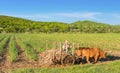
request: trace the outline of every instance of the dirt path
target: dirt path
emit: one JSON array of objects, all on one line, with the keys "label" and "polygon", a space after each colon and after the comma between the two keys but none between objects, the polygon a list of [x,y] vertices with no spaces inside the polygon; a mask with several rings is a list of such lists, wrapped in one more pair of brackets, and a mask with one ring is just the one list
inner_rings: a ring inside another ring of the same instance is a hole
[{"label": "dirt path", "polygon": [[[15,68],[23,68],[21,67],[29,68],[38,67],[42,68],[49,67],[65,67],[61,65],[58,65],[60,64],[55,65],[52,63],[51,58],[53,57],[51,52],[56,51],[54,50],[50,50],[40,53],[40,57],[39,55],[40,59],[37,61],[27,61],[29,60],[22,62],[23,61],[17,63],[23,64],[22,65],[18,67],[19,66],[15,66]],[[111,51],[113,52],[109,52],[106,59],[105,60],[97,61],[99,62],[95,64],[104,63],[111,62],[116,60],[120,60],[120,51]],[[59,54],[59,51],[58,52]],[[23,54],[23,56],[24,56],[24,55]],[[14,62],[14,64],[15,64],[15,63]],[[86,64],[87,64],[87,63],[86,62]]]},{"label": "dirt path", "polygon": [[5,71],[3,70],[9,69],[11,65],[9,57],[8,52],[9,45],[10,37],[9,37],[4,47],[4,52],[2,53],[2,57],[0,61],[0,70]]},{"label": "dirt path", "polygon": [[107,57],[106,61],[109,61],[120,60],[120,51],[110,51],[107,56]]}]

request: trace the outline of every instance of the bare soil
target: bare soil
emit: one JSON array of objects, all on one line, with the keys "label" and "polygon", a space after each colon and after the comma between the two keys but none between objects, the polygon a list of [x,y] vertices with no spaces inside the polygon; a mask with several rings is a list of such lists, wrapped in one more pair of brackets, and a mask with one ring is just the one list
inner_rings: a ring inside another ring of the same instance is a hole
[{"label": "bare soil", "polygon": [[4,50],[1,56],[0,63],[0,72],[3,73],[1,72],[5,73],[3,71],[10,68],[11,65],[9,59],[8,51],[9,45],[10,37],[9,37],[4,47]]}]

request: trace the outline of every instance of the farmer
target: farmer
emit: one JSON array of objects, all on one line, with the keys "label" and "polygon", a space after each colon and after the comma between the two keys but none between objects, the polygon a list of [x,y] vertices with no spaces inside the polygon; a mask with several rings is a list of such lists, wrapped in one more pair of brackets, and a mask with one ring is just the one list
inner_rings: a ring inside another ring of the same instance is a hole
[{"label": "farmer", "polygon": [[69,52],[71,48],[70,43],[66,40],[63,45],[62,47],[63,51],[67,52],[65,53],[71,53]]}]

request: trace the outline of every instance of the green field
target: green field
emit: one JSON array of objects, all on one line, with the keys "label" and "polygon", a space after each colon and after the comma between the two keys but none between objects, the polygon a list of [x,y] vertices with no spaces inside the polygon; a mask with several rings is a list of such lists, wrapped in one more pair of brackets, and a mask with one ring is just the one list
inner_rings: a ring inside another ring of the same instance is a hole
[{"label": "green field", "polygon": [[[47,48],[49,49],[56,48],[54,49],[59,49],[60,47],[60,43],[65,41],[66,40],[67,40],[72,43],[78,44],[79,42],[80,46],[88,47],[91,46],[95,47],[99,47],[104,50],[110,50],[114,51],[115,50],[119,51],[120,49],[120,34],[112,33],[103,33],[99,34],[95,33],[93,34],[75,33],[60,33],[44,34],[46,33],[32,34],[25,33],[23,34],[0,34],[0,55],[4,54],[4,53],[9,55],[9,59],[11,63],[18,61],[18,59],[19,53],[18,55],[19,50],[18,45],[17,47],[16,42],[21,46],[23,51],[24,51],[25,55],[28,59],[29,60],[33,61],[33,60],[37,61],[39,57],[38,58],[38,53],[41,52],[45,51],[46,46],[46,42],[48,44]],[[103,63],[93,64],[87,65],[89,64],[80,65],[76,65],[67,67],[63,67],[47,68],[17,68],[10,71],[13,73],[120,73],[120,64],[119,60],[117,61],[107,62]],[[4,47],[8,46],[7,49]],[[7,52],[4,52],[5,51]]]},{"label": "green field", "polygon": [[74,34],[67,33],[66,35],[66,33],[62,34],[64,33],[59,34],[61,33],[47,34],[42,33],[40,34],[16,34],[17,38],[20,38],[17,40],[24,41],[26,43],[32,44],[33,47],[39,51],[43,51],[45,49],[46,41],[48,44],[48,48],[53,48],[53,46],[52,46],[55,41],[57,44],[57,48],[59,48],[59,43],[61,42],[65,42],[63,41],[67,40],[72,43],[75,42],[73,43],[78,43],[81,45],[79,46],[84,46],[88,47],[86,46],[101,47],[99,48],[104,49],[119,50],[120,48],[120,43],[119,45],[120,41],[120,34],[111,33],[107,34],[108,33],[103,34],[105,33],[97,34],[98,33],[94,34],[82,34],[78,33]]}]

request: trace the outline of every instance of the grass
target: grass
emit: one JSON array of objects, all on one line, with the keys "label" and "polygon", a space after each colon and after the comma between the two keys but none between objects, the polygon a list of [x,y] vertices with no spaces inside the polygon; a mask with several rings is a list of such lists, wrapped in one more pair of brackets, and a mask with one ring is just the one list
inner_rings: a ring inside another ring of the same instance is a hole
[{"label": "grass", "polygon": [[18,47],[17,49],[16,45],[14,37],[15,38],[13,35],[10,40],[8,53],[9,53],[11,63],[12,62],[18,61],[17,60],[18,56]]},{"label": "grass", "polygon": [[38,60],[39,58],[35,50],[32,48],[28,46],[28,42],[24,41],[26,39],[23,39],[17,38],[17,40],[19,44],[25,52],[26,56],[31,60]]},{"label": "grass", "polygon": [[119,45],[120,41],[119,42],[120,38],[120,34],[111,33],[107,33],[103,34],[105,33],[97,34],[87,34],[81,33],[83,34],[79,33],[73,34],[67,33],[63,34],[65,33],[57,34],[59,33],[49,34],[39,33],[41,34],[17,34],[15,35],[19,36],[20,39],[24,39],[24,41],[29,42],[36,50],[40,51],[44,51],[46,47],[46,41],[47,39],[48,47],[49,48],[51,48],[49,49],[53,48],[53,42],[57,42],[56,47],[57,45],[57,48],[61,47],[59,46],[59,42],[64,42],[66,40],[71,41],[69,42],[79,43],[81,47],[82,46],[84,46],[88,47],[86,46],[100,47],[102,49],[119,50],[120,48],[120,43]]},{"label": "grass", "polygon": [[88,64],[82,65],[76,65],[68,67],[56,68],[25,68],[13,70],[12,69],[11,73],[120,73],[120,69],[119,71],[120,67],[119,64],[120,66],[120,62],[118,61],[113,61],[115,62],[106,63],[94,64],[86,65]]},{"label": "grass", "polygon": [[5,37],[0,43],[0,56],[2,54],[5,48],[7,41],[8,41],[8,37]]}]

